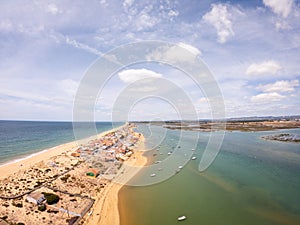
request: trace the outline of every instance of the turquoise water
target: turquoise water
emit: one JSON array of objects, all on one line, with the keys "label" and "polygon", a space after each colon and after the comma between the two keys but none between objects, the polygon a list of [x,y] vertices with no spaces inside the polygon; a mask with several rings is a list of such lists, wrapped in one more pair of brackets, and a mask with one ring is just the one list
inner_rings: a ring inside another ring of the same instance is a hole
[{"label": "turquoise water", "polygon": [[[168,179],[156,184],[138,187],[134,186],[124,186],[119,193],[119,206],[122,225],[156,225],[193,224],[199,225],[240,224],[263,224],[267,225],[282,224],[292,225],[300,224],[300,145],[295,143],[287,143],[262,140],[261,136],[277,133],[300,133],[300,129],[262,132],[226,132],[221,150],[213,164],[205,172],[199,173],[198,168],[199,161],[208,139],[209,133],[200,132],[196,150],[193,154],[198,159],[189,161],[180,172],[175,174]],[[148,127],[142,124],[139,128],[145,135],[147,148],[155,150],[145,152],[151,162],[160,161],[157,165],[161,167],[162,171],[146,168],[135,178],[136,183],[150,181],[149,173],[155,171],[156,179],[167,170],[163,162],[169,157],[167,153],[171,150],[175,151],[180,136],[184,136],[185,140],[180,143],[181,151],[188,152],[193,146],[194,132],[186,131],[182,134],[178,131],[165,129],[161,127],[153,127],[151,136]],[[187,220],[179,222],[177,218],[182,215],[187,215]],[[160,147],[157,151],[156,143],[160,140],[164,140],[159,143]]]},{"label": "turquoise water", "polygon": [[[23,157],[40,151],[46,149],[75,140],[72,122],[44,122],[22,121],[0,121],[0,165],[9,161],[18,159]],[[78,130],[78,138],[85,138],[94,135],[93,130],[89,128],[88,123],[79,123]],[[110,130],[114,126],[119,126],[123,123],[100,122],[96,123],[97,132],[100,133],[104,131]]]}]

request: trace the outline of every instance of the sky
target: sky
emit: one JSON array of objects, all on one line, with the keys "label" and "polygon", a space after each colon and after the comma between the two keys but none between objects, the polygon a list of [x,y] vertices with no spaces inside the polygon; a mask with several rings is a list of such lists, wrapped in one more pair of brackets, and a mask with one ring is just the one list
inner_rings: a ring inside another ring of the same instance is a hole
[{"label": "sky", "polygon": [[[150,40],[155,40],[173,44],[185,49],[207,66],[222,94],[225,108],[225,117],[300,115],[300,53],[300,0],[248,0],[232,1],[192,0],[161,0],[157,1],[151,0],[139,1],[135,0],[47,1],[36,1],[13,0],[0,2],[0,120],[40,120],[73,121],[75,96],[88,71],[99,59],[111,51],[127,44]],[[125,65],[113,74],[108,74],[110,78],[98,91],[93,114],[95,120],[111,121],[116,102],[120,102],[121,96],[132,93],[126,91],[128,87],[142,90],[151,89],[155,83],[150,79],[163,81],[155,82],[158,86],[168,80],[168,91],[164,90],[156,95],[146,96],[130,106],[130,111],[125,113],[129,120],[160,120],[181,118],[176,107],[176,94],[184,93],[192,104],[198,118],[212,118],[211,106],[206,92],[185,73],[173,65],[166,65],[149,59],[160,60],[152,55],[147,61],[130,65]],[[177,60],[188,59],[187,55],[179,59],[176,50],[165,52],[157,48],[155,54]],[[143,79],[149,83],[137,86]]]}]

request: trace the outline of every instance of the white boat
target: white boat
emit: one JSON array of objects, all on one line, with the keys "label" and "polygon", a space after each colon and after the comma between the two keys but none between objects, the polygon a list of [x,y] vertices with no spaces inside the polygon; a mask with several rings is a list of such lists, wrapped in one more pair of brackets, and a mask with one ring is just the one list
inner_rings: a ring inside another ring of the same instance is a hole
[{"label": "white boat", "polygon": [[151,177],[155,177],[157,175],[154,173],[149,176]]},{"label": "white boat", "polygon": [[187,217],[185,216],[180,216],[179,218],[178,216],[178,221],[182,221],[187,219]]},{"label": "white boat", "polygon": [[178,166],[179,169],[182,169],[184,167],[182,166]]},{"label": "white boat", "polygon": [[171,155],[172,153],[173,152],[168,152],[168,155]]},{"label": "white boat", "polygon": [[195,150],[193,147],[192,151],[196,151]]},{"label": "white boat", "polygon": [[190,159],[194,160],[198,158],[197,157],[195,156]]}]

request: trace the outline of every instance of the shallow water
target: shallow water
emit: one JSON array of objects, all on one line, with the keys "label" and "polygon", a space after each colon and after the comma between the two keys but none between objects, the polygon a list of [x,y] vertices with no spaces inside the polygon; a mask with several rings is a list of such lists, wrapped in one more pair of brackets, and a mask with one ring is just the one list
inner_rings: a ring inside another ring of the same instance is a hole
[{"label": "shallow water", "polygon": [[[251,225],[256,224],[300,224],[300,145],[295,143],[287,143],[262,140],[261,136],[277,133],[300,133],[300,129],[262,132],[226,132],[221,150],[213,164],[205,172],[199,173],[198,164],[210,133],[199,132],[200,137],[198,141],[196,150],[193,154],[198,159],[189,161],[179,173],[162,182],[147,186],[124,186],[119,193],[119,206],[122,225],[147,225],[160,224],[164,225],[183,224],[217,224],[247,224]],[[138,128],[145,134],[147,147],[154,150],[146,152],[151,162],[162,161],[156,165],[164,170],[159,171],[149,167],[141,172],[135,179],[135,184],[148,181],[152,178],[148,175],[155,170],[157,176],[153,179],[158,179],[162,172],[166,170],[164,160],[169,157],[168,152],[175,149],[180,136],[184,136],[186,138],[180,144],[183,152],[188,152],[194,145],[189,137],[193,137],[194,132],[186,131],[181,135],[180,131],[166,130],[161,127],[152,128],[152,137],[147,126],[143,125]],[[178,222],[177,218],[182,215],[187,215],[187,220]],[[154,147],[159,139],[163,139],[158,150]]]}]

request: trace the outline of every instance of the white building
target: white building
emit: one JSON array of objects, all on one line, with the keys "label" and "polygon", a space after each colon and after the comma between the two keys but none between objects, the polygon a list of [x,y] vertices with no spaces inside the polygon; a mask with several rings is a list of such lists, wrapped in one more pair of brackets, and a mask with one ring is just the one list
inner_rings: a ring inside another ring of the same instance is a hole
[{"label": "white building", "polygon": [[44,195],[42,193],[38,192],[34,192],[30,193],[29,195],[27,195],[26,199],[30,202],[31,202],[37,205],[41,204],[45,199]]}]

